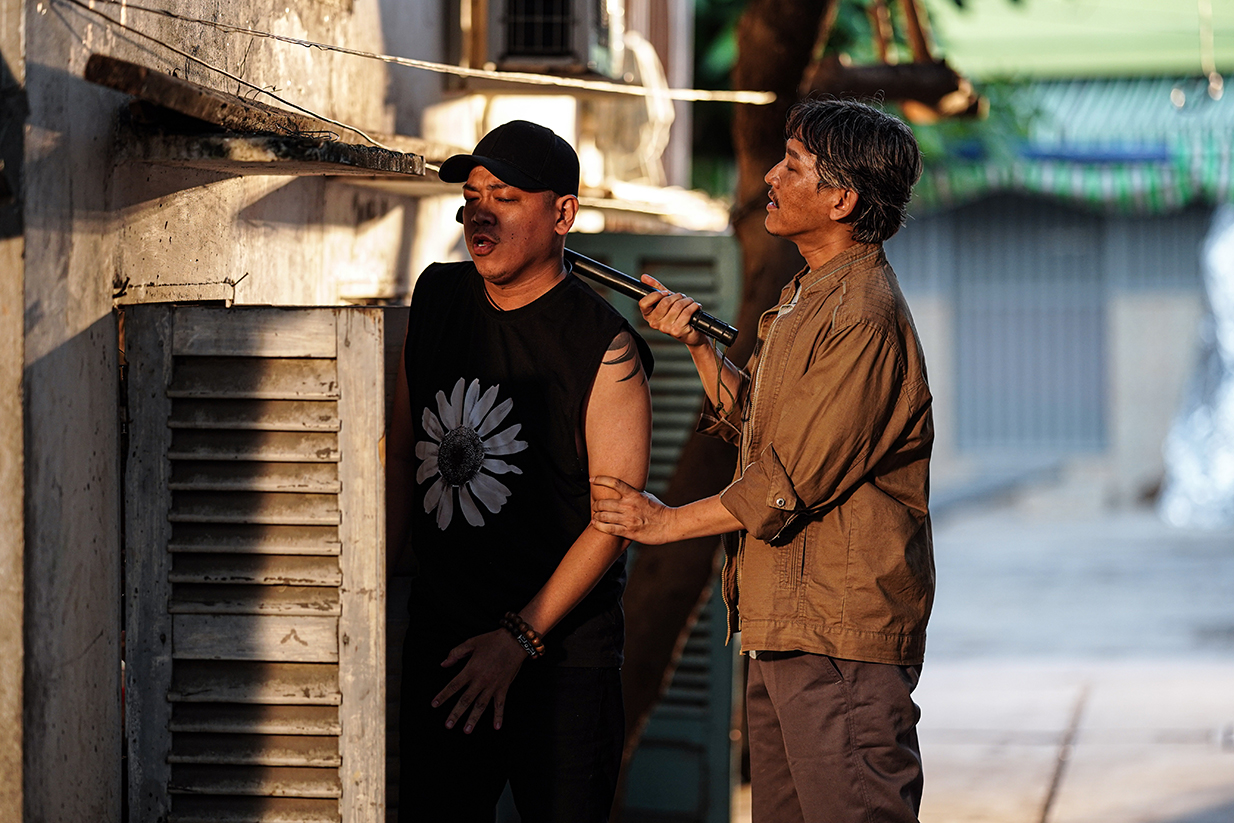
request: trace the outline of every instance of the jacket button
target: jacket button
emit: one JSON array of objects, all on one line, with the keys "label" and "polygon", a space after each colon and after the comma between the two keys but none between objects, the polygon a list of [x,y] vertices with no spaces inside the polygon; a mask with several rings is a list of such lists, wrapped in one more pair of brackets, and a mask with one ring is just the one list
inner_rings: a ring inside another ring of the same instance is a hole
[{"label": "jacket button", "polygon": [[787,501],[783,498],[777,498],[775,502],[776,502],[776,505],[781,507],[785,505]]}]

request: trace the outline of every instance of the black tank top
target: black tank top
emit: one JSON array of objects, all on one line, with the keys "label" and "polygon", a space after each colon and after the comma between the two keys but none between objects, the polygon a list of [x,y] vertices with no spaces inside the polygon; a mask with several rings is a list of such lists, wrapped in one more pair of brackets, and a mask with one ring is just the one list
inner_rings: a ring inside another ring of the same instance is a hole
[{"label": "black tank top", "polygon": [[[540,590],[590,519],[589,476],[582,436],[585,400],[608,345],[621,330],[634,331],[611,306],[572,274],[528,306],[504,312],[491,304],[473,263],[430,265],[416,282],[410,315],[406,357],[418,468],[411,505],[412,549],[417,562],[410,603],[412,637],[442,655],[464,639],[495,629],[505,612],[520,609]],[[624,554],[607,572],[587,597],[546,636],[546,663],[574,666],[620,666],[624,629],[620,601],[625,581]],[[648,374],[652,358],[643,341],[635,334]]]}]

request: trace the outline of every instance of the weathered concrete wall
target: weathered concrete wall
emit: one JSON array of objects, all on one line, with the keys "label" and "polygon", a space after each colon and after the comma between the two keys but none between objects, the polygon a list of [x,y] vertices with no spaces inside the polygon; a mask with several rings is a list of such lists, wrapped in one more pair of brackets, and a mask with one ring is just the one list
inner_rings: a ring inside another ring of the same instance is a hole
[{"label": "weathered concrete wall", "polygon": [[22,235],[20,190],[24,113],[24,61],[21,34],[21,0],[0,0],[0,158],[3,162],[3,188],[0,192],[0,387],[0,662],[0,776],[0,819],[18,821],[23,815],[22,715],[24,576],[23,572],[22,419],[21,390],[22,360],[22,335],[19,314],[21,305],[24,239]]},{"label": "weathered concrete wall", "polygon": [[112,205],[119,222],[113,285],[117,291],[134,286],[236,283],[233,296],[237,304],[332,305],[349,298],[392,297],[409,292],[409,254],[414,232],[415,207],[409,199],[319,177],[228,177],[200,170],[122,162],[117,169]]},{"label": "weathered concrete wall", "polygon": [[120,561],[117,490],[119,473],[116,416],[116,351],[108,275],[113,246],[106,209],[106,170],[114,108],[68,74],[75,69],[66,58],[83,51],[72,30],[30,5],[27,20],[29,118],[26,135],[25,426],[26,531],[25,676],[25,819],[35,821],[116,820],[120,807],[119,623]]},{"label": "weathered concrete wall", "polygon": [[[234,296],[237,303],[328,304],[355,297],[392,297],[406,290],[414,210],[410,200],[315,177],[241,177],[203,171],[130,162],[120,153],[110,205],[116,211],[118,235],[115,288],[127,286],[238,282]],[[197,45],[195,56],[322,115],[375,133],[394,131],[394,108],[387,101],[386,66],[374,61],[260,39],[254,39],[130,12],[131,21],[170,43]],[[376,51],[383,48],[376,0],[329,0],[306,8],[272,4],[231,4],[199,3],[186,13],[305,39]],[[118,41],[108,52],[224,90],[237,91],[235,82],[155,48],[153,55]],[[339,128],[339,140],[362,143],[361,137]],[[356,234],[363,235],[360,264],[354,258]],[[102,91],[117,109],[125,97]],[[243,95],[278,104],[241,87]],[[131,137],[122,127],[120,141]]]},{"label": "weathered concrete wall", "polygon": [[[455,22],[447,11],[447,2],[408,2],[404,0],[380,0],[380,12],[383,26],[384,50],[394,55],[436,62],[446,62],[447,27]],[[393,110],[395,131],[400,134],[421,136],[421,119],[426,108],[440,101],[445,80],[441,74],[405,67],[391,66],[387,99]]]},{"label": "weathered concrete wall", "polygon": [[[148,40],[114,30],[81,8],[52,0],[27,0],[25,37],[30,114],[25,136],[26,189],[25,222],[25,539],[24,818],[31,821],[117,821],[121,802],[120,626],[121,622],[120,443],[117,415],[117,330],[112,298],[118,284],[240,281],[237,302],[335,303],[341,288],[336,275],[358,248],[366,254],[375,280],[399,281],[407,216],[401,200],[316,179],[246,178],[117,162],[118,116],[127,99],[79,79],[91,50],[135,61],[234,92],[227,82]],[[388,131],[393,123],[385,98],[385,68],[378,63],[233,35],[128,9],[125,23],[322,114],[371,130]],[[311,4],[203,1],[173,4],[178,13],[320,41],[374,50],[380,47],[378,0],[320,0]],[[119,17],[119,7],[98,3],[98,9]]]}]

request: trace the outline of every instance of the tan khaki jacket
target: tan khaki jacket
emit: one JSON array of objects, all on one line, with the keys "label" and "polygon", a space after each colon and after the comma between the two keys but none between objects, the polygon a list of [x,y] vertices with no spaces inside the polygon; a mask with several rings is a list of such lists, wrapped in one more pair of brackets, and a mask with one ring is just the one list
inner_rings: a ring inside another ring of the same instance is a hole
[{"label": "tan khaki jacket", "polygon": [[742,650],[799,650],[855,660],[905,665],[921,663],[935,582],[928,500],[928,469],[933,439],[931,401],[923,356],[908,308],[881,246],[860,244],[839,254],[816,272],[800,272],[782,291],[781,306],[801,288],[795,308],[780,316],[775,308],[760,317],[757,344],[732,409],[706,409],[699,429],[739,444],[737,477],[721,495],[721,502],[746,528],[739,541],[728,541],[723,580],[730,630],[740,625]]}]

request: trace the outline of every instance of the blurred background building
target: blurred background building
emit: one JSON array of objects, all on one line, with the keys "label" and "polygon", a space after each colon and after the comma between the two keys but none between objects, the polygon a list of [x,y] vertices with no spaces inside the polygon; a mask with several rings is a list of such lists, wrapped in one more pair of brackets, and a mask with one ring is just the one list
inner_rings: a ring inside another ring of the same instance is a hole
[{"label": "blurred background building", "polygon": [[1069,494],[1091,504],[1138,505],[1156,498],[1164,476],[1162,444],[1199,362],[1205,301],[1199,254],[1217,205],[1230,201],[1233,108],[1226,92],[1234,49],[1232,9],[1221,4],[1028,1],[1020,3],[937,4],[933,20],[950,61],[981,83],[1004,130],[973,140],[926,126],[923,144],[934,149],[909,225],[889,245],[889,254],[902,274],[927,341],[934,337],[930,361],[940,420],[938,477],[960,479],[968,472],[1031,471],[1049,465],[1078,481]]}]

